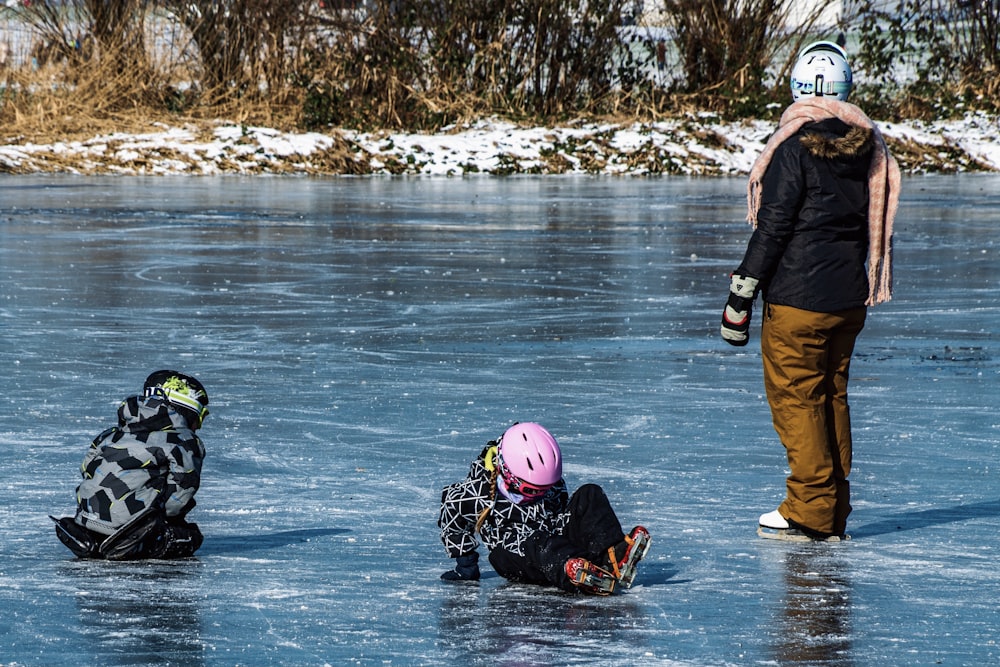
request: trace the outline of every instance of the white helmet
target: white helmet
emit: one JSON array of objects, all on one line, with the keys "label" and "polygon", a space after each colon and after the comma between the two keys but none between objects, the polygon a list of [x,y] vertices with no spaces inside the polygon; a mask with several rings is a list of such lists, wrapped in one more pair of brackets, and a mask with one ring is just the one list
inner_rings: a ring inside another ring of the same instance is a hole
[{"label": "white helmet", "polygon": [[814,96],[821,97],[829,96],[845,102],[852,88],[852,71],[847,59],[847,52],[835,43],[827,41],[818,41],[807,46],[800,53],[792,70],[790,83],[793,99],[797,101],[806,97]]}]

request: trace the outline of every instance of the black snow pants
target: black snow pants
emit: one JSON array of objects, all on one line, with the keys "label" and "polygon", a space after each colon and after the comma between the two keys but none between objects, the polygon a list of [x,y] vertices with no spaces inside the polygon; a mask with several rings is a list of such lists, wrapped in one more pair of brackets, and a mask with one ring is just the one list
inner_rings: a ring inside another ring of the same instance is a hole
[{"label": "black snow pants", "polygon": [[609,567],[608,549],[624,541],[624,534],[621,524],[602,488],[594,483],[581,486],[571,497],[568,506],[569,520],[561,534],[536,533],[523,542],[524,556],[498,547],[489,553],[489,561],[498,574],[511,581],[556,586],[567,591],[580,590],[571,583],[565,571],[565,563],[569,558],[582,557],[602,567]]},{"label": "black snow pants", "polygon": [[100,534],[78,525],[71,516],[56,520],[56,533],[60,540],[76,555],[81,558],[116,560],[171,559],[192,557],[203,542],[203,536],[197,524],[187,522],[180,518],[167,518],[158,512],[148,512],[110,536]]}]

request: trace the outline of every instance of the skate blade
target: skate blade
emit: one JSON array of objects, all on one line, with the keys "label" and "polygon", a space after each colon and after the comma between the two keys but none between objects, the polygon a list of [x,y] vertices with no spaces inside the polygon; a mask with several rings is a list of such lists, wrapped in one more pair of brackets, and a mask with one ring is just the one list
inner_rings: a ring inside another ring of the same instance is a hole
[{"label": "skate blade", "polygon": [[641,533],[636,539],[636,544],[634,544],[628,560],[622,569],[622,575],[619,582],[626,588],[631,588],[637,573],[636,564],[645,557],[651,545],[651,538],[648,533]]},{"label": "skate blade", "polygon": [[612,594],[617,582],[610,573],[604,572],[593,566],[596,571],[589,571],[581,570],[573,583],[586,592],[604,596]]},{"label": "skate blade", "polygon": [[587,576],[579,585],[581,589],[596,595],[605,596],[611,595],[614,591],[615,585],[615,580],[599,577]]},{"label": "skate blade", "polygon": [[813,538],[796,529],[775,529],[762,526],[758,526],[757,533],[761,538],[791,542],[838,542],[850,540],[850,535],[838,536],[830,536],[826,538]]}]

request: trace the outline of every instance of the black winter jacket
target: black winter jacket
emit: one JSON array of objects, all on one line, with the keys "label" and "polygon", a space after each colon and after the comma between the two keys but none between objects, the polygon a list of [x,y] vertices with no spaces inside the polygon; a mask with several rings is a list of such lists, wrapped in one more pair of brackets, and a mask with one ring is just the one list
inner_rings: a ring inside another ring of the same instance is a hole
[{"label": "black winter jacket", "polygon": [[481,539],[489,551],[499,548],[524,556],[523,542],[537,532],[560,534],[569,520],[567,487],[564,480],[560,480],[547,494],[537,501],[521,504],[513,503],[496,490],[494,470],[497,442],[491,441],[472,464],[465,479],[449,485],[443,489],[438,525],[441,530],[441,539],[450,557],[455,558],[476,549],[478,542],[474,531],[479,516],[486,508],[490,508],[480,532]]},{"label": "black winter jacket", "polygon": [[864,306],[869,291],[866,264],[868,248],[868,168],[874,143],[871,130],[848,125],[838,118],[807,124],[778,147],[763,177],[758,222],[737,273],[758,278],[765,302],[817,312],[829,313]]}]

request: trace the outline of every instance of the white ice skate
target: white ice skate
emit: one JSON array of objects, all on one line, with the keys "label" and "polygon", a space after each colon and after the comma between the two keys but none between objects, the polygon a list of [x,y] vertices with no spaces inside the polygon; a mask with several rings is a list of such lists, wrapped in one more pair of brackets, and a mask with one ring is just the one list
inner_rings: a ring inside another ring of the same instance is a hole
[{"label": "white ice skate", "polygon": [[850,539],[848,535],[841,536],[833,535],[824,537],[810,535],[797,528],[791,526],[789,522],[776,510],[760,515],[757,532],[759,536],[768,539],[796,542],[837,542]]}]

